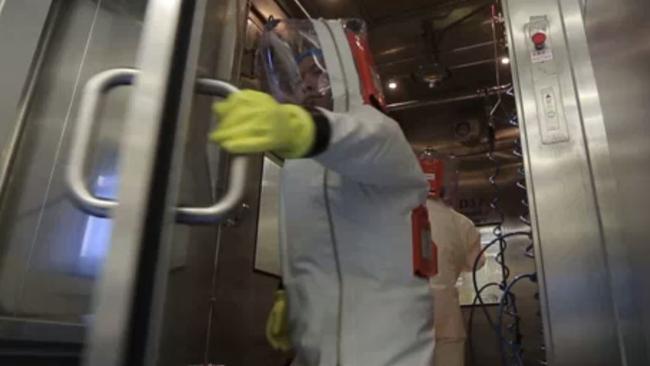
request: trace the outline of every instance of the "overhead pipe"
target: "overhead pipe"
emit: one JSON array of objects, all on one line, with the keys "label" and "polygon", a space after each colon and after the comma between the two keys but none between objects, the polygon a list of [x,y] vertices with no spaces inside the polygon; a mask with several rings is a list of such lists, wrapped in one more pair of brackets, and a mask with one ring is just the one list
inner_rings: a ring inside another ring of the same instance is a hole
[{"label": "overhead pipe", "polygon": [[[446,50],[440,52],[440,54],[447,54],[458,53],[472,50],[493,45],[494,41],[487,41],[468,45]],[[413,57],[408,57],[392,61],[376,64],[377,68],[382,69],[391,67],[396,65],[405,63],[423,61],[428,61],[427,57],[423,56],[415,56]],[[375,57],[381,57],[393,53],[397,53],[404,50],[408,49],[408,47],[401,48],[396,48],[375,54]],[[459,66],[453,66],[449,67],[450,69],[454,67],[458,68],[462,68],[463,64]],[[489,63],[494,62],[490,58]],[[484,63],[483,61],[480,63]]]},{"label": "overhead pipe", "polygon": [[[278,16],[278,14],[272,14],[266,11],[267,15],[257,4],[251,3],[249,7],[254,16],[264,24],[268,21],[269,16],[272,15]],[[286,1],[275,1],[276,5],[280,8],[281,12],[285,14],[286,17],[292,17],[293,11],[289,11],[289,6]],[[299,0],[293,0],[294,3],[304,15],[308,18],[312,18],[310,14],[302,4]]]},{"label": "overhead pipe", "polygon": [[431,2],[427,5],[403,12],[397,14],[393,13],[389,15],[377,18],[374,23],[383,25],[398,22],[408,21],[412,21],[412,17],[432,18],[431,14],[428,14],[428,11],[438,9],[445,8],[451,6],[458,6],[458,0],[449,0],[445,1],[443,0],[438,2]]},{"label": "overhead pipe", "polygon": [[480,13],[485,7],[489,6],[493,6],[495,0],[490,0],[477,6],[467,14],[447,25],[435,33],[430,35],[434,38],[431,39],[433,48],[433,55],[435,60],[439,61],[440,50],[439,47],[442,41],[449,30],[465,22]]},{"label": "overhead pipe", "polygon": [[294,0],[294,2],[300,9],[306,17],[311,19],[312,17],[310,14],[302,4],[300,1],[301,0]]},{"label": "overhead pipe", "polygon": [[[421,141],[413,142],[412,145],[415,150],[420,152],[429,147],[434,149],[439,152],[452,155],[452,154],[457,158],[467,158],[484,156],[489,150],[485,143],[479,143],[473,146],[468,146],[450,137],[444,141],[434,143]],[[497,130],[495,134],[495,152],[501,152],[513,158],[512,150],[513,144],[520,135],[519,127],[509,127]]]},{"label": "overhead pipe", "polygon": [[474,93],[451,97],[427,100],[414,100],[389,104],[386,107],[389,112],[395,112],[418,108],[440,105],[457,102],[472,100],[494,95],[501,95],[508,92],[511,88],[511,84],[506,84],[479,90]]}]

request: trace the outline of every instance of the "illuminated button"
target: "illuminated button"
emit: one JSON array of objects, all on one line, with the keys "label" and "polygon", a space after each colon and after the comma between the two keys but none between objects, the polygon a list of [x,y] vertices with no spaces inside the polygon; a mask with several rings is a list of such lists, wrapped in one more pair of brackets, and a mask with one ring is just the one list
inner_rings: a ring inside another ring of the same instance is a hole
[{"label": "illuminated button", "polygon": [[539,50],[544,49],[547,38],[546,34],[542,32],[537,32],[532,36],[532,40],[537,50]]}]

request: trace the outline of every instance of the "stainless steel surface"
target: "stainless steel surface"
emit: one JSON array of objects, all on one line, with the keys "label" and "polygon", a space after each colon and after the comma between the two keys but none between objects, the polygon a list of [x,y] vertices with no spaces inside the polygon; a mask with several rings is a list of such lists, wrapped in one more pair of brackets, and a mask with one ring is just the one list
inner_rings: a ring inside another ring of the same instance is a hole
[{"label": "stainless steel surface", "polygon": [[[207,15],[209,8],[206,0],[198,0],[191,3],[184,1],[179,2],[178,25],[174,44],[175,48],[171,50],[167,86],[165,98],[159,106],[162,119],[158,128],[159,138],[150,149],[152,174],[147,192],[152,200],[143,208],[146,215],[142,219],[145,226],[141,234],[131,233],[136,238],[140,235],[141,255],[144,260],[139,263],[139,273],[149,279],[137,283],[136,294],[143,300],[134,306],[130,329],[137,331],[131,339],[131,347],[142,347],[142,350],[131,351],[130,363],[141,363],[145,365],[157,366],[166,361],[164,346],[164,324],[171,277],[170,273],[174,268],[174,256],[179,232],[174,220],[175,207],[181,194],[186,150],[185,146],[190,130],[189,120],[194,111],[195,91]],[[144,45],[140,59],[144,64],[149,57],[160,56],[157,43],[159,39],[153,35],[163,18],[156,18],[150,29],[153,43]],[[132,122],[135,126],[148,108],[132,107]],[[156,84],[143,88],[141,96],[148,98]],[[148,133],[148,129],[136,126],[140,134]],[[156,78],[158,71],[154,66],[150,75]],[[141,146],[132,146],[125,149],[143,150]],[[141,294],[152,289],[149,298]],[[137,163],[132,166],[132,173],[136,173]],[[142,314],[145,319],[138,319],[138,314]],[[137,104],[137,96],[132,102]],[[162,2],[155,4],[162,6]]]},{"label": "stainless steel surface", "polygon": [[[241,203],[244,195],[248,178],[247,173],[249,169],[249,158],[245,156],[236,156],[231,160],[229,172],[224,172],[228,178],[228,187],[222,198],[219,199],[214,205],[207,207],[179,207],[176,211],[176,217],[179,222],[190,224],[212,224],[220,222]],[[201,94],[225,98],[230,94],[238,92],[240,90],[230,83],[220,80],[205,78],[200,78],[196,80],[196,91]],[[219,62],[232,65],[234,58],[228,62]],[[206,150],[209,156],[211,150]]]},{"label": "stainless steel surface", "polygon": [[[605,131],[597,130],[599,135],[598,142],[602,144],[604,138],[608,145],[613,173],[619,193],[611,197],[621,209],[612,213],[616,215],[620,226],[621,242],[617,245],[610,245],[610,249],[626,250],[630,259],[626,268],[621,268],[621,264],[627,264],[619,258],[613,261],[613,274],[615,294],[619,301],[634,301],[632,311],[623,303],[622,323],[640,328],[641,334],[632,333],[638,344],[627,352],[628,365],[650,365],[650,278],[647,273],[650,248],[647,243],[650,236],[647,211],[650,206],[650,172],[647,168],[650,164],[650,127],[648,123],[650,112],[650,69],[648,65],[650,50],[647,45],[650,38],[649,1],[619,0],[614,7],[611,2],[600,0],[584,1],[583,15],[586,26],[586,34],[602,108]],[[626,269],[632,273],[624,284],[618,280],[620,271]],[[626,345],[635,345],[627,339]]]},{"label": "stainless steel surface", "polygon": [[620,216],[624,208],[619,205],[620,193],[613,167],[607,134],[599,95],[587,41],[581,1],[560,0],[561,11],[565,19],[565,26],[573,67],[573,76],[577,92],[587,145],[588,157],[590,164],[603,241],[602,249],[606,260],[611,300],[615,309],[612,317],[617,327],[618,347],[622,365],[646,365],[649,361],[642,341],[644,334],[639,321],[641,314],[638,307],[637,298],[629,295],[635,289],[630,285],[634,279],[630,266],[629,250],[624,244]]},{"label": "stainless steel surface", "polygon": [[88,80],[83,90],[79,106],[76,123],[71,142],[70,155],[66,173],[67,184],[73,197],[82,210],[89,214],[101,217],[110,217],[110,211],[117,205],[115,201],[98,198],[91,193],[87,183],[86,165],[86,157],[90,156],[90,150],[92,141],[92,133],[95,129],[94,124],[98,119],[101,112],[100,105],[105,95],[117,86],[131,85],[138,72],[133,69],[119,68],[106,70],[95,75]]},{"label": "stainless steel surface", "polygon": [[[283,365],[285,357],[271,348],[264,339],[264,323],[278,280],[253,272],[256,218],[261,158],[251,155],[244,201],[251,205],[251,214],[244,217],[237,227],[230,227],[225,223],[220,225],[200,226],[177,225],[174,235],[175,249],[184,252],[183,264],[169,272],[169,286],[166,302],[160,365],[210,364],[219,365]],[[239,77],[239,66],[242,55],[244,30],[246,25],[247,1],[242,0],[208,1],[199,65],[200,76],[230,81],[236,84]],[[196,93],[186,147],[179,201],[186,205],[198,205],[204,202],[215,202],[215,198],[210,196],[210,186],[216,187],[215,197],[221,196],[226,190],[229,178],[226,174],[227,164],[208,165],[205,150],[216,152],[218,145],[206,142],[210,131],[214,129],[212,107],[214,99]],[[216,155],[221,162],[227,163],[231,158],[222,153]],[[214,179],[214,186],[209,179],[211,175]]]},{"label": "stainless steel surface", "polygon": [[85,330],[85,326],[79,324],[28,319],[21,319],[5,317],[0,317],[0,332],[3,340],[8,341],[48,342],[57,343],[70,343],[79,344],[82,342]]},{"label": "stainless steel surface", "polygon": [[[0,142],[0,199],[4,192],[18,148],[18,144],[25,126],[24,110],[33,89],[35,78],[42,61],[42,48],[51,34],[47,19],[52,6],[52,1],[45,1],[31,0],[26,1],[16,0],[7,0],[0,3],[0,45],[12,51],[5,53],[4,57],[0,58],[0,85],[4,86],[0,94]],[[49,18],[54,18],[53,13]]]},{"label": "stainless steel surface", "polygon": [[255,249],[255,259],[254,264],[256,270],[280,277],[282,276],[280,258],[280,234],[279,230],[280,190],[279,189],[282,165],[268,157],[264,157],[262,172],[262,178],[259,203],[257,233]]},{"label": "stainless steel surface", "polygon": [[[101,2],[87,0],[57,1],[58,15],[47,21],[51,31],[43,37],[38,57],[26,62],[32,66],[30,85],[30,101],[21,106],[21,112],[24,116],[24,130],[10,175],[1,207],[0,226],[0,314],[26,324],[23,337],[44,338],[37,328],[29,325],[33,322],[48,322],[48,332],[63,324],[83,328],[90,316],[90,293],[101,267],[108,240],[105,229],[112,223],[93,219],[80,213],[67,198],[64,177],[70,126],[74,118],[79,95],[86,78],[101,70],[120,65],[131,65],[140,27],[136,19],[117,16],[103,7]],[[112,128],[119,131],[122,102],[126,100],[124,90],[109,95],[95,147],[91,153],[97,162],[91,174],[97,184],[111,169]],[[29,22],[29,17],[23,17],[24,22]],[[0,338],[13,336],[0,334]]]},{"label": "stainless steel surface", "polygon": [[[64,175],[67,162],[59,157],[68,148],[70,120],[75,118],[80,91],[87,78],[102,70],[122,65],[135,66],[133,58],[143,22],[135,8],[103,0],[76,0],[59,2],[63,9],[61,18],[56,23],[51,43],[47,44],[42,71],[38,72],[33,103],[28,107],[25,133],[16,162],[16,171],[11,173],[7,201],[2,208],[2,263],[0,279],[0,313],[12,317],[10,326],[0,327],[0,338],[9,339],[19,334],[25,341],[48,342],[58,334],[60,341],[78,343],[86,325],[97,323],[88,301],[99,268],[103,266],[104,255],[113,221],[85,216],[67,200]],[[115,199],[114,188],[121,177],[115,170],[118,158],[116,145],[123,135],[121,127],[123,119],[121,104],[129,99],[132,88],[120,88],[106,96],[106,107],[97,122],[90,147],[87,170],[91,182],[110,185],[111,192],[99,192],[95,186],[90,191],[103,199]],[[169,268],[163,267],[162,271],[171,270],[184,276],[199,259],[213,269],[214,264],[206,253],[215,249],[215,243],[206,232],[216,232],[216,227],[193,230],[181,226],[176,231],[171,255],[167,246],[159,263],[171,262]],[[174,334],[190,331],[187,338],[197,340],[181,351],[173,349],[178,345],[178,337],[174,338],[174,347],[167,347],[168,354],[198,355],[208,351],[204,339],[193,336],[206,328],[207,313],[195,314],[193,305],[190,312],[181,313],[179,322]],[[206,279],[195,274],[181,299],[193,298],[207,306],[209,298],[198,284]],[[210,36],[201,41],[223,58],[231,57],[230,68],[237,64],[236,52],[224,51]],[[199,146],[204,154],[207,131],[200,132],[186,146]],[[157,285],[154,314],[158,314],[163,303],[164,291]],[[194,121],[180,112],[179,120],[188,121],[197,126],[208,126],[209,117]],[[193,91],[195,78],[187,76],[183,90],[188,97]],[[210,116],[210,100],[205,97],[197,97],[205,108],[204,116]],[[190,74],[196,63],[196,55],[187,57]],[[85,254],[89,249],[92,253],[92,270],[87,266]],[[186,252],[190,240],[205,244]],[[152,322],[151,334],[156,334],[162,321]],[[158,26],[166,29],[172,19],[166,18]],[[225,16],[221,11],[211,11],[210,18]],[[151,231],[166,230],[162,226],[148,225]],[[191,328],[185,329],[187,317],[195,322]],[[215,53],[209,52],[203,57],[213,62]],[[229,17],[228,21],[245,22],[245,18]],[[220,24],[213,23],[204,28],[220,28]],[[194,31],[192,44],[201,36]],[[48,327],[32,326],[46,321]],[[185,74],[181,69],[174,77],[179,78]],[[209,175],[202,175],[199,180],[209,180]],[[144,284],[150,287],[161,279]],[[69,340],[63,335],[75,333]],[[0,363],[5,361],[3,348]],[[70,326],[80,333],[69,332]],[[155,349],[150,349],[149,355],[156,354]],[[239,0],[237,8],[245,8]],[[210,71],[201,74],[213,77]],[[178,275],[173,282],[179,286]],[[126,275],[118,270],[117,277]],[[114,273],[106,267],[104,273]],[[237,39],[229,39],[235,46]],[[207,198],[197,202],[211,202]],[[195,165],[190,170],[199,171]],[[111,311],[116,309],[111,302]],[[186,32],[179,39],[185,38]]]},{"label": "stainless steel surface", "polygon": [[60,2],[50,8],[50,12],[40,39],[38,48],[33,59],[29,77],[17,109],[17,114],[12,134],[7,146],[3,149],[2,160],[0,163],[0,203],[6,191],[11,172],[18,154],[20,142],[24,134],[25,127],[30,104],[33,99],[38,78],[37,77],[42,70],[46,52],[46,46],[50,44],[51,38],[54,32],[54,28],[62,7]]},{"label": "stainless steel surface", "polygon": [[225,81],[213,79],[205,78],[199,78],[196,82],[196,91],[202,94],[218,97],[225,98],[231,94],[240,91],[237,87]]},{"label": "stainless steel surface", "polygon": [[145,12],[148,1],[146,0],[92,0],[95,1],[100,1],[103,7],[120,14],[126,16],[141,18]]},{"label": "stainless steel surface", "polygon": [[[148,310],[138,319],[134,317],[134,303],[138,298],[138,276],[149,275],[141,272],[140,264],[148,225],[158,225],[172,221],[170,217],[171,211],[152,221],[152,200],[162,200],[163,207],[171,203],[166,189],[162,189],[163,197],[150,197],[152,184],[159,183],[152,181],[155,171],[155,161],[163,157],[156,156],[159,146],[166,104],[177,106],[180,101],[168,99],[171,78],[184,78],[184,75],[170,75],[175,65],[173,55],[177,52],[176,41],[180,29],[183,6],[181,0],[150,0],[147,7],[136,65],[139,73],[128,108],[124,137],[121,143],[119,155],[123,157],[119,170],[120,184],[118,200],[122,203],[116,207],[111,249],[106,262],[106,275],[101,278],[95,292],[95,317],[92,330],[88,334],[84,363],[89,366],[115,366],[132,363],[154,362],[157,334],[151,334],[150,338],[140,339],[140,347],[131,348],[151,325],[149,321],[157,321],[158,311],[149,312],[151,304],[140,304]],[[154,228],[161,236],[153,241],[153,246],[168,242],[169,226]],[[164,245],[160,250],[160,263],[146,270],[160,272],[155,269],[166,265]],[[161,282],[148,283],[155,293],[160,292]],[[133,330],[136,322],[142,322],[138,333]],[[167,116],[175,120],[179,115]],[[183,90],[190,93],[194,90]],[[169,136],[174,136],[173,130]]]},{"label": "stainless steel surface", "polygon": [[[206,207],[178,207],[176,210],[176,217],[179,222],[191,224],[213,224],[221,221],[233,210],[240,204],[244,195],[247,181],[248,163],[249,158],[244,156],[238,156],[233,159],[230,166],[228,189],[222,198],[212,206]],[[213,79],[201,78],[196,81],[196,90],[200,93],[213,96],[226,97],[230,94],[239,91],[236,87],[226,82]]]},{"label": "stainless steel surface", "polygon": [[[76,126],[71,144],[70,159],[67,168],[67,181],[71,192],[77,203],[86,213],[101,217],[108,217],[118,204],[115,200],[98,198],[90,192],[84,170],[91,145],[92,139],[93,124],[98,118],[102,97],[112,89],[118,86],[132,84],[134,79],[139,72],[133,69],[112,69],[101,72],[89,79],[84,88],[78,114]],[[205,207],[180,207],[176,209],[176,215],[178,222],[190,224],[212,224],[220,221],[241,202],[245,188],[248,157],[240,156],[233,160],[229,178],[228,190],[220,200],[211,206]],[[226,97],[231,93],[239,91],[236,87],[224,81],[202,78],[196,81],[196,90],[200,93],[213,96]]]},{"label": "stainless steel surface", "polygon": [[[271,349],[265,337],[265,326],[268,313],[272,306],[275,291],[279,282],[277,278],[254,270],[257,232],[257,211],[259,206],[262,159],[256,156],[251,163],[250,178],[247,185],[246,201],[251,202],[251,212],[237,228],[221,227],[219,252],[216,264],[214,292],[210,302],[213,308],[210,320],[211,332],[208,347],[209,353],[208,362],[217,365],[286,365],[290,355]],[[233,299],[246,299],[243,301],[233,301]]]},{"label": "stainless steel surface", "polygon": [[[504,1],[513,74],[526,168],[526,180],[534,232],[535,252],[540,282],[541,300],[549,365],[626,365],[626,341],[630,330],[622,320],[620,292],[616,287],[626,276],[624,272],[613,273],[624,264],[624,257],[616,247],[620,246],[617,220],[616,189],[612,174],[599,104],[599,95],[594,83],[580,6],[577,0],[562,0],[555,2],[541,2],[529,0]],[[535,94],[554,82],[557,86],[567,122],[568,139],[551,141],[544,140],[539,110],[543,107]],[[530,36],[526,28],[532,17],[547,16],[552,60],[538,63],[530,52]],[[537,70],[550,66],[543,73]]]},{"label": "stainless steel surface", "polygon": [[614,305],[615,312],[613,316],[616,323],[618,335],[618,347],[621,353],[621,364],[626,365],[646,365],[649,361],[644,342],[645,335],[643,326],[639,319],[643,318],[641,298],[629,294],[635,291],[635,272],[631,265],[633,261],[632,250],[625,240],[621,217],[622,213],[627,211],[621,204],[622,192],[619,186],[610,145],[621,144],[617,139],[608,138],[601,100],[610,101],[606,95],[596,98],[602,90],[608,91],[608,86],[598,90],[595,77],[600,73],[593,68],[585,30],[584,15],[585,2],[580,3],[564,0],[560,2],[563,13],[572,15],[565,23],[568,41],[571,46],[571,57],[574,67],[574,81],[577,87],[592,173],[593,180],[602,228],[603,246],[608,268],[612,300]]},{"label": "stainless steel surface", "polygon": [[223,221],[233,210],[237,208],[242,201],[244,194],[247,181],[248,164],[249,158],[244,156],[238,156],[232,160],[228,177],[228,189],[224,195],[218,202],[211,206],[207,207],[178,207],[176,210],[176,218],[178,222],[188,224],[214,224]]}]

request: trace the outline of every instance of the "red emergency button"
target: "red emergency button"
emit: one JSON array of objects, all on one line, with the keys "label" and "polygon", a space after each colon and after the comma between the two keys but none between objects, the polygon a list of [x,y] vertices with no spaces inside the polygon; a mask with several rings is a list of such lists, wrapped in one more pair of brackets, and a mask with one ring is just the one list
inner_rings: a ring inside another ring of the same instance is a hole
[{"label": "red emergency button", "polygon": [[546,34],[542,32],[537,32],[532,36],[532,40],[537,50],[539,50],[544,49],[547,38]]}]

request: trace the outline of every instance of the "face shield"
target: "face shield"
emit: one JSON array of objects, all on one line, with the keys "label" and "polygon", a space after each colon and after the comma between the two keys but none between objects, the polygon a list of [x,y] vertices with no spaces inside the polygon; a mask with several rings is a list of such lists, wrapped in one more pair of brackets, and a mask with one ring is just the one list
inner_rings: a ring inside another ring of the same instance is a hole
[{"label": "face shield", "polygon": [[281,102],[298,104],[310,107],[320,107],[339,112],[345,112],[355,105],[371,103],[381,108],[383,104],[383,96],[378,76],[375,72],[363,22],[356,20],[271,20],[261,38],[257,58],[257,70],[264,89]]},{"label": "face shield", "polygon": [[304,105],[319,104],[325,108],[331,109],[331,90],[328,72],[320,43],[311,22],[292,20],[281,21],[271,20],[267,28],[261,36],[257,59],[259,76],[265,90],[275,97],[279,102]]}]

